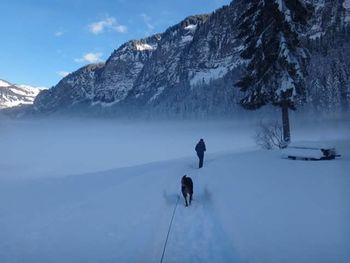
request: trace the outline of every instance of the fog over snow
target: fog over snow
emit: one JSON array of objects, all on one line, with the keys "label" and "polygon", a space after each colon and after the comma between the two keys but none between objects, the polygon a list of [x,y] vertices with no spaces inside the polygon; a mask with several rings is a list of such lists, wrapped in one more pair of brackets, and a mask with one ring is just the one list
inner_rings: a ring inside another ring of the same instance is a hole
[{"label": "fog over snow", "polygon": [[0,143],[7,152],[1,158],[0,163],[6,174],[16,177],[46,177],[68,175],[86,172],[92,172],[153,162],[193,156],[195,143],[201,138],[205,138],[211,152],[234,151],[256,147],[252,138],[254,134],[253,125],[246,123],[247,129],[241,130],[241,123],[219,122],[194,122],[189,121],[181,122],[143,122],[135,123],[127,121],[121,122],[114,120],[83,120],[79,119],[65,120],[11,121],[2,123],[0,127]]},{"label": "fog over snow", "polygon": [[[350,125],[348,120],[330,121],[297,121],[292,114],[292,141],[312,141],[336,146],[342,158],[330,161],[295,161],[282,158],[280,150],[262,150],[257,147],[253,139],[258,121],[236,120],[218,121],[138,122],[111,120],[62,119],[30,120],[1,120],[0,125],[0,230],[0,262],[159,262],[163,256],[163,262],[350,262],[350,175]],[[186,208],[180,195],[180,181],[183,174],[191,176],[194,182],[194,200],[192,205]],[[203,168],[199,170],[194,148],[200,137],[206,141],[207,149]],[[166,244],[166,239],[174,209],[175,214]]]}]

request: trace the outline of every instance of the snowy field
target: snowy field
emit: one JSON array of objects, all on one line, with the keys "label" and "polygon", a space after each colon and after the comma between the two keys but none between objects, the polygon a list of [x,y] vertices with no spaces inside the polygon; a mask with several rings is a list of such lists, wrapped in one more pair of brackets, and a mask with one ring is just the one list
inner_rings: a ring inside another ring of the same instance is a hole
[{"label": "snowy field", "polygon": [[[282,159],[280,150],[267,151],[256,148],[253,138],[256,124],[244,122],[187,122],[137,123],[110,121],[55,120],[37,121],[7,121],[0,123],[0,262],[160,262],[169,226],[175,206],[176,211],[162,262],[350,262],[350,135],[348,122],[293,124],[292,135],[294,141],[310,140],[335,145],[343,156],[338,160],[313,162]],[[180,180],[183,174],[191,176],[194,182],[194,202],[189,208],[184,207],[183,200],[178,198],[180,191]],[[200,138],[204,138],[208,148],[203,169],[197,169],[197,160],[193,148]]]}]

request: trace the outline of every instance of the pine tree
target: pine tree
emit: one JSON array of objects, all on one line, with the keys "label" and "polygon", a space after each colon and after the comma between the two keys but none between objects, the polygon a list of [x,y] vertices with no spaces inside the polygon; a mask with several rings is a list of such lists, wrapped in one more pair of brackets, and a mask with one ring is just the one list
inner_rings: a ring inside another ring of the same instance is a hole
[{"label": "pine tree", "polygon": [[319,102],[317,106],[316,111],[322,113],[327,113],[328,115],[329,109],[329,103],[328,88],[327,88],[329,80],[327,79],[326,75],[324,75],[320,78],[320,82],[319,91],[317,95],[319,96],[318,99]]},{"label": "pine tree", "polygon": [[241,54],[242,59],[249,60],[243,76],[236,84],[244,94],[241,104],[244,108],[251,110],[255,110],[265,105],[270,104],[281,107],[282,111],[283,130],[283,134],[285,142],[290,142],[290,134],[288,109],[295,110],[297,105],[305,99],[305,85],[304,80],[306,73],[306,66],[308,59],[308,52],[302,46],[298,38],[298,30],[302,28],[306,23],[310,13],[307,6],[301,0],[252,0],[247,3],[248,6],[241,19],[242,22],[239,27],[240,31],[240,36],[244,41],[245,47]]},{"label": "pine tree", "polygon": [[344,53],[338,52],[337,51],[337,55],[336,60],[334,64],[333,70],[335,71],[335,75],[338,81],[338,91],[340,98],[341,109],[343,113],[349,112],[348,111],[349,106],[348,97],[348,90],[347,86],[349,81],[349,74],[350,76],[349,70],[344,60]]}]

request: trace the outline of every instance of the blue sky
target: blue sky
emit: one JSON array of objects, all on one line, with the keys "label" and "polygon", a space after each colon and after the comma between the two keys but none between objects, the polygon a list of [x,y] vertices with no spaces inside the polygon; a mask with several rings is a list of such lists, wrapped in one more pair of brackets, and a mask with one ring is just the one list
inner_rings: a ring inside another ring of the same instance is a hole
[{"label": "blue sky", "polygon": [[0,78],[15,83],[50,87],[56,84],[66,72],[71,72],[88,63],[106,60],[112,51],[128,40],[141,38],[159,32],[163,32],[166,28],[179,22],[187,16],[195,14],[208,13],[230,2],[230,0],[154,0],[150,1],[134,0],[7,0],[1,0],[0,4],[1,8],[0,29],[1,34],[0,49]]}]

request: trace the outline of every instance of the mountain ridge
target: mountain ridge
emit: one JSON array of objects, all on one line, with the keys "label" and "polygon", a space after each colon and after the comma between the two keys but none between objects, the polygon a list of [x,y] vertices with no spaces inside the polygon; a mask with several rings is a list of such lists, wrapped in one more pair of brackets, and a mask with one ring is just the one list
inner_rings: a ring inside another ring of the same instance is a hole
[{"label": "mountain ridge", "polygon": [[39,94],[40,90],[47,89],[44,87],[36,87],[28,85],[22,84],[13,84],[5,80],[1,79],[0,80],[0,109],[15,107],[21,105],[29,105],[34,103],[35,97]]},{"label": "mountain ridge", "polygon": [[[88,113],[121,115],[126,116],[144,115],[149,116],[187,116],[228,115],[241,110],[237,105],[242,95],[233,85],[239,76],[245,62],[240,56],[243,43],[238,37],[237,25],[243,10],[250,4],[246,1],[236,0],[210,14],[189,16],[177,24],[168,28],[165,32],[141,39],[128,41],[112,52],[111,56],[102,64],[93,64],[85,66],[65,77],[52,89],[41,92],[34,102],[34,113],[84,112]],[[330,60],[329,54],[324,55],[314,47],[321,43],[329,50],[336,49],[338,42],[347,45],[340,37],[343,31],[348,35],[350,18],[347,2],[343,0],[339,0],[334,3],[328,0],[309,0],[305,2],[313,8],[313,15],[309,22],[308,29],[300,34],[313,57],[326,56]],[[307,86],[308,94],[314,94],[312,83],[308,81]],[[350,80],[350,73],[345,77]],[[331,36],[338,35],[337,39]],[[313,101],[317,99],[310,97]]]}]

